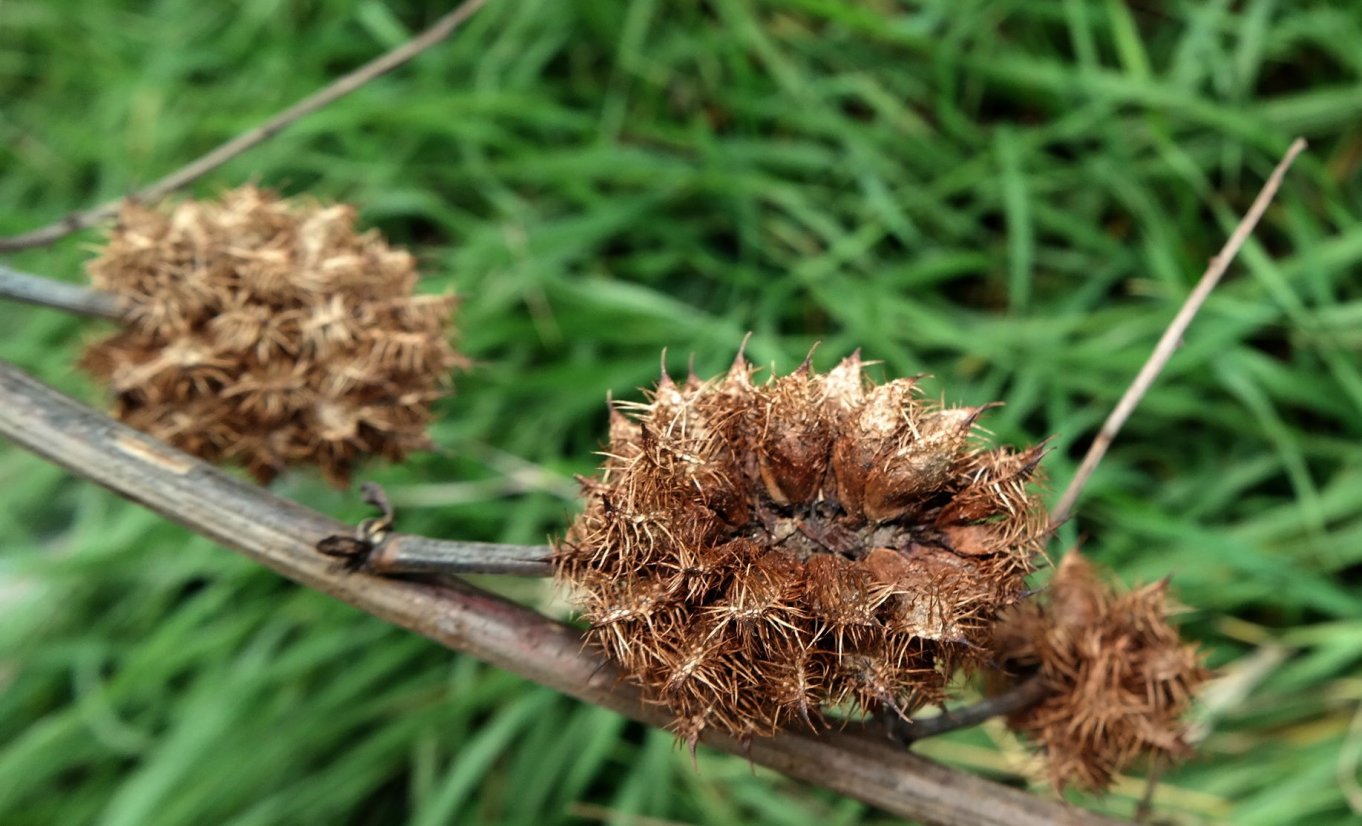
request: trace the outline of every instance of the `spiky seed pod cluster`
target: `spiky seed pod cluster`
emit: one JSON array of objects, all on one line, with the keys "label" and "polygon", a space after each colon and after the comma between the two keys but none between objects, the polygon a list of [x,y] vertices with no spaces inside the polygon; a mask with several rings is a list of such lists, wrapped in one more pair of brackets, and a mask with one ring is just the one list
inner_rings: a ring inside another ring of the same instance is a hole
[{"label": "spiky seed pod cluster", "polygon": [[356,458],[370,453],[396,460],[425,445],[431,404],[448,389],[450,371],[464,362],[450,344],[453,296],[413,296],[418,276],[411,253],[389,246],[375,231],[357,232],[354,207],[285,200],[249,185],[211,201],[186,201],[164,210],[126,203],[102,250],[88,266],[93,285],[123,298],[127,322],[122,330],[88,347],[82,365],[112,389],[114,414],[127,423],[207,460],[241,463],[263,483],[291,465],[317,464],[331,481],[344,484]]},{"label": "spiky seed pod cluster", "polygon": [[1142,757],[1181,758],[1189,751],[1180,720],[1197,688],[1208,677],[1195,646],[1184,644],[1167,620],[1167,580],[1121,594],[1102,581],[1092,563],[1073,551],[1059,565],[1043,600],[1031,600],[1009,612],[996,627],[995,649],[1000,659],[1020,673],[1039,673],[1051,692],[1044,700],[1009,717],[1008,724],[1042,747],[1052,784],[1059,790],[1070,784],[1096,791],[1108,789],[1116,774]]},{"label": "spiky seed pod cluster", "polygon": [[611,411],[609,448],[598,478],[584,482],[587,507],[555,550],[556,574],[572,587],[594,641],[674,716],[674,730],[692,745],[708,726],[745,738],[793,725],[818,727],[831,707],[906,714],[940,699],[952,670],[982,662],[990,640],[988,624],[1003,607],[1018,601],[1043,532],[1044,515],[1027,486],[1043,451],[985,447],[975,436],[975,423],[985,408],[947,408],[922,400],[912,378],[875,386],[865,378],[858,354],[822,375],[805,364],[791,374],[755,385],[752,368],[740,355],[727,375],[705,383],[692,376],[679,386],[664,374],[645,404],[616,404]]}]

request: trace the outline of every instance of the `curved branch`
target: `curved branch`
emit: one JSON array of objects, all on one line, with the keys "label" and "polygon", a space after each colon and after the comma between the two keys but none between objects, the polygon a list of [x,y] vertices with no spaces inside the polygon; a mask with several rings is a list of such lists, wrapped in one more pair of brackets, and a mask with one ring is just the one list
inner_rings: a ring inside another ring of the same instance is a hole
[{"label": "curved branch", "polygon": [[[319,539],[349,530],[339,522],[239,480],[65,397],[10,365],[0,362],[0,433],[19,445],[299,582],[447,646],[564,693],[655,726],[669,720],[661,707],[643,702],[638,692],[621,681],[617,672],[583,647],[577,631],[459,580],[436,584],[348,573],[313,549]],[[1045,824],[1109,824],[1118,822],[939,765],[892,746],[842,731],[820,735],[786,732],[772,738],[755,738],[747,744],[714,733],[703,738],[704,743],[802,780],[825,786],[902,816],[936,824],[993,824],[997,826],[1041,826]]]},{"label": "curved branch", "polygon": [[[282,111],[264,123],[222,144],[206,154],[128,197],[141,201],[154,201],[192,182],[280,132],[302,118],[326,106],[380,76],[402,65],[446,38],[484,4],[487,0],[466,0],[462,5],[440,19],[424,32]],[[123,199],[117,199],[86,210],[72,213],[52,224],[29,232],[0,239],[0,253],[46,245],[115,215]]]}]

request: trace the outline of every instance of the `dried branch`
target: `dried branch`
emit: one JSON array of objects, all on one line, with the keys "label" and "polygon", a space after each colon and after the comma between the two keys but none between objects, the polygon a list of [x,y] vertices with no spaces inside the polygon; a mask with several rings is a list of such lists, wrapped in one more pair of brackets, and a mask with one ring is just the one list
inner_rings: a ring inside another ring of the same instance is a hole
[{"label": "dried branch", "polygon": [[1198,311],[1253,230],[1277,191],[1288,168],[1308,144],[1298,137],[1290,146],[1270,176],[1246,214],[1236,227],[1220,252],[1213,258],[1204,274],[1160,339],[1155,348],[1100,429],[1075,475],[1051,513],[1051,524],[1058,526],[1070,517],[1078,497],[1119,431],[1181,343],[1182,337]]},{"label": "dried branch", "polygon": [[[347,573],[313,549],[320,538],[347,532],[341,523],[239,480],[67,398],[10,365],[0,362],[0,433],[30,451],[145,506],[296,581],[433,640],[571,696],[657,726],[669,718],[660,707],[642,702],[638,692],[620,682],[616,671],[583,648],[577,631],[458,580],[435,584]],[[816,783],[905,817],[936,824],[1098,824],[1119,822],[947,768],[902,751],[891,744],[844,732],[815,735],[787,732],[773,738],[753,738],[748,745],[716,734],[704,737],[706,743],[804,781]]]},{"label": "dried branch", "polygon": [[123,315],[119,300],[115,294],[28,274],[0,264],[0,296],[27,303],[55,308],[82,315],[120,321]]},{"label": "dried branch", "polygon": [[[311,114],[407,62],[445,39],[484,4],[487,0],[468,0],[412,39],[337,80],[279,113],[264,123],[230,140],[183,167],[129,196],[135,200],[152,202],[192,182],[273,136],[307,115]],[[46,245],[113,216],[121,203],[120,198],[83,211],[72,213],[50,225],[25,233],[0,239],[0,253]]]}]

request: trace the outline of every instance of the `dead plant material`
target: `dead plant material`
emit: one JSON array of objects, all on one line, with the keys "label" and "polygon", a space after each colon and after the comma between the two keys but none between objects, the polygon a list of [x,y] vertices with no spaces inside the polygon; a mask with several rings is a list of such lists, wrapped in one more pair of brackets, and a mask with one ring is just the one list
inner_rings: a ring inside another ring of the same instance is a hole
[{"label": "dead plant material", "polygon": [[995,649],[1000,659],[1018,674],[1039,673],[1049,691],[1042,701],[1008,716],[1008,725],[1042,747],[1051,783],[1059,790],[1070,784],[1099,792],[1109,788],[1116,774],[1143,757],[1182,758],[1190,751],[1180,719],[1207,675],[1195,646],[1184,643],[1167,619],[1167,580],[1121,594],[1101,580],[1095,567],[1076,552],[1070,552],[1058,567],[1043,600],[1031,600],[1008,612],[996,627]]},{"label": "dead plant material", "polygon": [[806,363],[789,375],[754,384],[753,369],[740,354],[726,376],[705,383],[692,375],[680,386],[664,375],[645,403],[617,403],[611,409],[610,443],[599,477],[584,481],[586,508],[554,551],[555,573],[572,588],[590,628],[589,637],[674,716],[672,729],[693,747],[702,731],[712,727],[745,739],[793,725],[821,729],[831,708],[907,714],[942,699],[947,679],[957,668],[981,665],[989,655],[990,623],[1001,609],[1020,600],[1032,559],[1041,548],[1047,517],[1028,487],[1043,451],[989,447],[980,440],[975,423],[986,408],[946,408],[922,399],[911,377],[876,386],[865,378],[858,354],[822,375]]},{"label": "dead plant material", "polygon": [[379,455],[394,461],[425,445],[432,402],[448,391],[451,370],[466,363],[450,343],[453,295],[412,295],[418,276],[412,254],[389,246],[375,231],[357,232],[354,207],[285,200],[249,185],[213,201],[186,201],[164,210],[126,203],[99,256],[88,267],[94,286],[118,295],[125,304],[125,328],[87,348],[81,364],[112,389],[114,414],[127,423],[205,460],[241,463],[262,483],[292,465],[316,464],[334,484],[346,484],[353,464],[363,455]]}]

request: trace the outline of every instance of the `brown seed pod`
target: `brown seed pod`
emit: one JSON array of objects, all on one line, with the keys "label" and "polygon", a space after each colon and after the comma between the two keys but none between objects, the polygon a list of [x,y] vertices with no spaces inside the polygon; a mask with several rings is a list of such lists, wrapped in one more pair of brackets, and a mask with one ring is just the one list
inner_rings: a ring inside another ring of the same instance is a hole
[{"label": "brown seed pod", "polygon": [[396,460],[425,446],[431,403],[448,391],[450,371],[467,363],[450,345],[453,296],[412,296],[418,277],[411,254],[391,247],[374,231],[356,232],[354,207],[288,201],[248,185],[212,201],[186,201],[163,210],[126,203],[99,256],[88,267],[93,285],[123,298],[127,323],[123,330],[88,347],[81,365],[111,388],[115,416],[207,461],[237,461],[264,483],[288,466],[316,463],[334,483],[344,484],[356,459],[372,453]]},{"label": "brown seed pod", "polygon": [[981,409],[941,408],[917,397],[912,378],[874,387],[863,375],[859,354],[821,375],[806,362],[792,374],[754,385],[751,366],[740,355],[727,375],[706,383],[691,377],[680,386],[664,375],[645,403],[612,405],[609,444],[599,477],[584,481],[586,508],[554,551],[556,575],[571,587],[594,642],[675,716],[674,730],[692,745],[707,726],[744,738],[790,725],[818,728],[831,708],[907,714],[940,699],[952,668],[986,661],[991,619],[1020,598],[1032,556],[1040,550],[1046,520],[1036,498],[1025,489],[1040,452],[987,448],[970,437]]},{"label": "brown seed pod", "polygon": [[1060,790],[1071,783],[1097,792],[1109,788],[1115,775],[1142,757],[1157,756],[1172,759],[1185,757],[1189,749],[1180,720],[1207,674],[1195,646],[1184,644],[1166,618],[1167,580],[1128,593],[1118,593],[1102,581],[1093,565],[1074,551],[1062,560],[1042,601],[1032,600],[1010,611],[996,626],[994,648],[998,658],[1020,674],[1039,673],[1051,692],[1044,700],[1009,717],[1008,724],[1042,747],[1052,784]]}]

